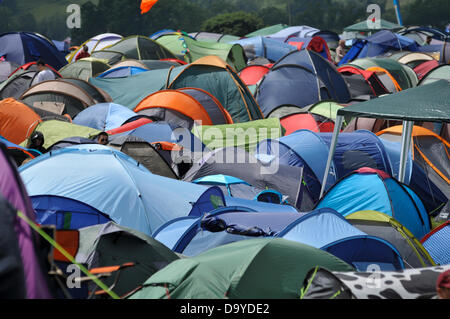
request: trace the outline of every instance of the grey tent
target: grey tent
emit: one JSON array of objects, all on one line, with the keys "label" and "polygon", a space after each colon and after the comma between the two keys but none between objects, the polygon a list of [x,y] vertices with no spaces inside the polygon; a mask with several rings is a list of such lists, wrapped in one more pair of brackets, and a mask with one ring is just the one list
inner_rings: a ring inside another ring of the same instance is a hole
[{"label": "grey tent", "polygon": [[[120,296],[130,292],[136,288],[157,271],[163,268],[173,261],[179,259],[178,255],[156,240],[137,231],[120,226],[112,222],[83,228],[79,230],[80,234],[79,247],[78,251],[75,257],[76,261],[87,265],[89,269],[100,267],[121,265],[131,262],[135,265],[125,269],[121,272],[117,283],[112,290]],[[107,286],[111,286],[115,279],[115,275],[102,280]]]},{"label": "grey tent", "polygon": [[302,184],[303,176],[303,169],[300,167],[294,167],[283,165],[266,165],[252,155],[241,148],[231,147],[215,150],[205,155],[202,160],[196,162],[188,172],[184,175],[183,180],[188,181],[192,181],[205,176],[220,174],[227,175],[242,179],[256,188],[263,189],[273,189],[278,191],[282,194],[288,196],[287,201],[292,205],[298,208],[302,211],[307,211],[312,209],[313,205],[311,198]]}]

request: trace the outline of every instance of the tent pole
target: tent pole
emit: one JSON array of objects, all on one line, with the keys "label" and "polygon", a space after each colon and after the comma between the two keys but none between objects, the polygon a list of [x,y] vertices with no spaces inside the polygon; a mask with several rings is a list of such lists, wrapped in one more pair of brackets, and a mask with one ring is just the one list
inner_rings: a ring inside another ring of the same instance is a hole
[{"label": "tent pole", "polygon": [[402,137],[401,152],[400,156],[399,173],[398,178],[400,182],[404,183],[405,180],[406,164],[411,144],[412,132],[414,122],[412,121],[403,121]]},{"label": "tent pole", "polygon": [[335,123],[335,125],[331,142],[330,149],[328,157],[324,175],[320,194],[320,198],[321,198],[325,190],[325,188],[327,180],[335,150],[339,133],[341,129],[344,117],[341,115],[337,115]]}]

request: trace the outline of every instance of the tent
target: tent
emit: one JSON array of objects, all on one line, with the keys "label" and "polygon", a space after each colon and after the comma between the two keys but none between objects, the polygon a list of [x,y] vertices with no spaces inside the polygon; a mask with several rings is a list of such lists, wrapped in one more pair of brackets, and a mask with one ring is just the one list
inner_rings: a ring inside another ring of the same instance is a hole
[{"label": "tent", "polygon": [[238,178],[247,182],[258,189],[270,189],[275,190],[287,197],[287,202],[303,211],[309,210],[313,205],[309,195],[304,187],[302,183],[303,177],[303,172],[302,168],[283,165],[275,165],[267,164],[257,159],[251,154],[240,148],[231,147],[229,148],[217,149],[206,154],[189,169],[182,179],[186,181],[191,181],[212,175],[222,174],[232,176]]},{"label": "tent", "polygon": [[118,224],[135,229],[149,235],[161,225],[171,219],[182,216],[188,215],[191,210],[212,210],[224,204],[223,195],[219,189],[206,187],[183,182],[152,174],[140,164],[125,154],[102,145],[90,144],[67,147],[51,153],[47,153],[21,167],[20,172],[26,186],[31,196],[40,195],[57,195],[81,201],[102,212]]},{"label": "tent", "polygon": [[446,79],[444,80],[450,81],[450,65],[441,65],[437,67],[428,72],[421,80],[418,85],[422,85],[430,83],[432,83],[441,79]]},{"label": "tent", "polygon": [[329,61],[333,63],[334,60],[331,57],[330,51],[328,47],[327,42],[320,36],[315,35],[310,37],[290,37],[285,40],[286,43],[297,48],[297,50],[311,50],[317,53]]},{"label": "tent", "polygon": [[105,79],[91,78],[90,83],[106,91],[112,98],[114,102],[128,107],[133,110],[141,100],[151,94],[164,89],[198,88],[208,92],[216,98],[228,112],[231,116],[234,122],[245,122],[252,120],[263,118],[258,105],[249,91],[247,87],[229,65],[219,58],[214,56],[202,58],[186,66],[180,66],[169,69],[162,69],[145,72],[125,78]]},{"label": "tent", "polygon": [[[90,138],[96,135],[101,132],[99,130],[84,126],[74,124],[57,120],[47,120],[39,123],[30,134],[35,131],[40,131],[44,136],[44,147],[47,148],[51,146],[57,142],[69,137],[77,136],[81,137]],[[28,139],[22,143],[23,145],[24,142],[28,142]]]},{"label": "tent", "polygon": [[424,62],[429,61],[435,60],[436,61],[431,55],[425,53],[419,52],[414,52],[402,51],[400,52],[396,52],[389,56],[389,58],[393,59],[403,64],[405,64],[414,69],[416,66]]},{"label": "tent", "polygon": [[132,66],[120,66],[122,67],[118,67],[112,68],[98,75],[97,76],[97,77],[102,78],[110,78],[125,77],[141,73],[142,72],[149,71],[147,70],[149,69],[140,67]]},{"label": "tent", "polygon": [[302,38],[311,36],[320,31],[320,30],[317,29],[309,26],[304,25],[300,26],[290,26],[270,35],[267,37],[279,39],[284,42],[286,40],[291,37],[302,37]]},{"label": "tent", "polygon": [[[30,69],[26,70],[18,69],[15,73],[10,76],[7,80],[0,84],[0,98],[5,98],[12,97],[17,99],[28,89],[36,83],[34,81],[39,71]],[[56,79],[61,77],[55,70],[54,73]]]},{"label": "tent", "polygon": [[111,102],[111,98],[104,91],[100,90],[82,79],[63,79],[61,80],[54,80],[41,82],[25,91],[20,98],[22,100],[26,103],[37,108],[43,109],[59,115],[62,115],[66,113],[73,117],[87,107],[98,103]]},{"label": "tent", "polygon": [[245,38],[232,42],[238,44],[243,47],[246,56],[249,60],[253,60],[254,58],[261,57],[268,59],[270,61],[275,62],[290,52],[296,50],[296,47],[288,44],[287,43],[283,43],[277,40],[261,36],[257,36],[253,37]]},{"label": "tent", "polygon": [[421,242],[430,255],[431,255],[437,264],[444,265],[450,265],[450,250],[448,244],[450,240],[450,221],[448,221],[435,228],[421,239]]},{"label": "tent", "polygon": [[410,299],[434,299],[437,297],[436,282],[439,275],[450,268],[450,266],[436,266],[432,267],[409,269],[405,269],[401,271],[380,271],[374,268],[370,271],[364,272],[340,272],[330,271],[321,267],[315,267],[308,272],[303,286],[301,299]]},{"label": "tent", "polygon": [[194,123],[201,125],[226,124],[231,124],[233,121],[228,113],[216,98],[206,91],[196,88],[184,88],[175,90],[162,90],[154,93],[143,99],[136,107],[134,111],[139,114],[148,116],[155,120],[163,121],[191,129]]},{"label": "tent", "polygon": [[90,106],[79,113],[75,116],[72,123],[74,124],[86,126],[102,131],[108,131],[119,127],[130,120],[137,118],[139,114],[137,114],[126,107],[118,104],[112,103],[98,103]]},{"label": "tent", "polygon": [[308,129],[314,132],[332,132],[334,127],[334,123],[336,116],[337,110],[343,107],[343,106],[333,101],[321,101],[306,107],[300,108],[296,106],[282,106],[275,109],[270,113],[268,117],[274,117],[279,118],[282,125],[286,131],[285,136],[301,129]]},{"label": "tent", "polygon": [[334,66],[315,52],[307,50],[301,51],[294,51],[286,55],[273,65],[271,69],[264,77],[259,84],[255,96],[265,116],[278,107],[284,105],[294,105],[302,107],[324,100],[332,99],[345,104],[350,98],[350,94],[347,85],[342,77],[337,71]]},{"label": "tent", "polygon": [[427,74],[435,68],[439,66],[439,62],[433,59],[433,60],[421,63],[413,69],[415,73],[416,73],[420,84],[420,80]]},{"label": "tent", "polygon": [[352,267],[339,259],[325,252],[309,246],[282,239],[254,239],[234,243],[215,248],[195,257],[177,260],[152,276],[144,283],[142,288],[129,298],[133,299],[162,298],[183,299],[206,299],[227,298],[231,299],[290,298],[298,298],[300,293],[299,286],[303,282],[307,268],[320,265],[332,270],[351,271]]},{"label": "tent", "polygon": [[33,62],[42,59],[48,64],[52,66],[54,69],[58,70],[68,63],[67,62],[64,56],[55,46],[51,41],[39,34],[30,32],[10,32],[8,33],[4,33],[0,35],[0,57],[4,57],[8,61],[13,62],[17,64],[22,65],[28,62]]},{"label": "tent", "polygon": [[[412,142],[411,149],[414,161],[420,166],[430,180],[445,194],[447,198],[450,198],[450,193],[449,189],[450,185],[450,143],[440,137],[431,131],[423,127],[414,125],[412,131]],[[388,128],[377,133],[378,136],[384,139],[396,142],[399,146],[401,144],[402,126],[399,125]]]},{"label": "tent", "polygon": [[242,47],[238,44],[224,43],[211,42],[195,40],[189,36],[186,36],[180,33],[174,33],[161,36],[155,41],[167,48],[175,55],[181,57],[188,63],[191,63],[205,56],[217,56],[223,60],[238,72],[246,66],[247,58]]},{"label": "tent", "polygon": [[395,246],[401,255],[406,268],[417,268],[435,266],[435,263],[429,254],[425,249],[417,238],[413,236],[411,232],[397,221],[393,218],[383,213],[372,211],[360,211],[347,215],[345,218],[355,227],[368,234],[382,238]]},{"label": "tent", "polygon": [[188,256],[193,256],[215,247],[237,241],[250,239],[256,237],[278,237],[304,244],[327,251],[363,272],[369,264],[378,265],[382,270],[397,269],[403,269],[403,263],[397,250],[388,242],[374,236],[368,236],[363,232],[352,226],[339,214],[331,209],[321,209],[306,214],[251,212],[231,212],[227,211],[207,214],[179,237],[175,250]]},{"label": "tent", "polygon": [[65,66],[59,70],[61,74],[64,78],[76,78],[88,81],[90,77],[93,77],[111,68],[110,67],[106,60],[103,60],[90,57],[88,58],[84,58],[77,61],[69,64]]},{"label": "tent", "polygon": [[108,57],[109,63],[113,64],[123,59],[124,58],[140,60],[157,60],[171,58],[177,58],[167,49],[150,38],[143,36],[137,35],[126,37],[119,41],[100,50],[96,49],[92,54],[92,56],[97,58]]},{"label": "tent", "polygon": [[80,201],[65,197],[50,195],[38,195],[30,197],[34,211],[36,212],[36,223],[43,225],[55,225],[56,229],[78,229],[89,226],[106,223],[111,220],[110,218],[98,210],[87,204]]},{"label": "tent", "polygon": [[7,153],[15,162],[17,167],[19,167],[25,160],[30,159],[30,160],[42,154],[38,151],[33,149],[30,149],[20,146],[9,141],[0,136],[0,143],[4,144],[5,148],[6,146]]},{"label": "tent", "polygon": [[262,78],[270,69],[268,66],[262,65],[248,65],[243,69],[239,72],[239,76],[241,79],[247,86],[256,85]]},{"label": "tent", "polygon": [[[413,70],[413,69],[408,66],[389,58],[360,58],[350,63],[350,65],[354,66],[370,71],[371,71],[374,66],[376,68],[378,67],[387,70],[392,77],[393,77],[400,87],[401,89],[405,89],[417,86],[418,82],[417,76]],[[375,71],[377,69],[373,69]]]},{"label": "tent", "polygon": [[[365,102],[352,105],[342,109],[338,110],[335,128],[331,142],[329,155],[327,161],[326,172],[330,170],[337,139],[343,122],[343,116],[396,119],[403,121],[403,126],[401,150],[398,173],[398,181],[405,182],[406,164],[411,143],[411,135],[413,127],[413,121],[446,122],[450,122],[450,112],[448,106],[450,87],[450,83],[444,80],[440,80],[433,83],[413,88],[391,95],[382,97]],[[323,194],[328,176],[327,173],[323,179],[321,194]]]},{"label": "tent", "polygon": [[364,39],[360,39],[354,40],[352,47],[342,59],[339,63],[340,66],[354,60],[367,57],[374,57],[379,56],[390,51],[400,51],[404,50],[414,52],[419,51],[419,45],[413,40],[388,30],[382,30]]},{"label": "tent", "polygon": [[13,62],[5,61],[0,61],[0,83],[1,83],[9,78],[8,77],[19,67],[19,65]]},{"label": "tent", "polygon": [[29,107],[27,105],[12,98],[8,98],[0,101],[0,136],[1,136],[13,143],[18,144],[27,139],[32,133],[34,129],[39,123],[41,121],[41,117]]},{"label": "tent", "polygon": [[229,175],[218,174],[216,175],[210,175],[199,178],[192,181],[194,183],[202,185],[215,185],[219,186],[222,190],[230,196],[241,197],[245,198],[246,197],[240,196],[243,192],[246,195],[250,195],[250,199],[256,195],[257,195],[258,191],[257,189],[253,188],[250,184],[243,180]]},{"label": "tent", "polygon": [[213,42],[229,43],[235,40],[237,40],[241,38],[238,36],[233,35],[216,33],[206,32],[195,32],[193,33],[189,33],[189,36],[197,40]]},{"label": "tent", "polygon": [[388,94],[389,92],[378,77],[375,71],[371,71],[363,70],[355,66],[349,65],[341,66],[338,70],[341,74],[348,85],[352,99],[367,95],[371,98],[379,96],[384,94]]},{"label": "tent", "polygon": [[126,154],[134,159],[148,169],[151,173],[170,178],[178,179],[177,172],[178,170],[171,167],[172,163],[165,159],[154,144],[150,143],[143,139],[132,135],[127,135],[125,136],[113,137],[109,143],[110,146]]},{"label": "tent", "polygon": [[273,138],[273,139],[283,136],[282,129],[279,119],[273,118],[267,118],[269,119],[258,120],[242,123],[215,125],[208,125],[194,126],[192,130],[193,134],[199,138],[210,150],[227,147],[240,147],[248,151],[252,151],[256,148],[257,143],[267,138]]},{"label": "tent", "polygon": [[278,32],[288,27],[288,25],[284,24],[275,24],[277,25],[273,25],[259,29],[246,35],[247,38],[259,36],[269,36]]},{"label": "tent", "polygon": [[[12,267],[7,273],[7,277],[10,281],[9,285],[8,296],[3,296],[9,298],[18,294],[25,294],[26,298],[31,299],[46,299],[51,298],[51,292],[47,282],[45,265],[45,254],[42,250],[43,246],[40,240],[29,225],[15,214],[19,211],[30,220],[35,221],[35,215],[27,191],[14,163],[7,155],[7,151],[4,145],[0,142],[0,194],[2,205],[1,223],[2,231],[2,262],[0,267],[2,275],[5,275],[5,267]],[[20,269],[23,269],[23,279],[20,273]],[[2,287],[7,286],[2,279]],[[4,258],[5,255],[10,257],[6,260]],[[16,272],[11,271],[14,268]]]},{"label": "tent", "polygon": [[116,276],[102,278],[102,281],[109,287],[115,283],[114,287],[112,289],[117,295],[122,296],[129,293],[143,283],[152,275],[180,257],[178,256],[156,240],[142,233],[116,224],[111,221],[105,224],[86,227],[79,230],[80,237],[79,242],[79,248],[75,258],[77,262],[87,265],[88,269],[105,267],[118,266],[127,263],[133,263],[133,266],[122,269],[116,283],[115,284]]},{"label": "tent", "polygon": [[392,178],[384,172],[370,168],[361,168],[341,179],[328,190],[320,200],[316,207],[317,208],[329,207],[334,209],[344,216],[362,210],[372,210],[381,212],[394,218],[410,231],[417,238],[421,238],[431,230],[431,221],[419,197],[407,186]]},{"label": "tent", "polygon": [[346,27],[345,26],[344,31],[351,32],[372,32],[382,30],[394,30],[392,31],[398,30],[402,28],[402,26],[388,21],[383,19],[379,19],[379,27],[372,27],[368,25],[367,21],[362,21]]},{"label": "tent", "polygon": [[69,55],[67,59],[70,63],[75,62],[75,56],[80,52],[85,44],[88,48],[88,52],[91,53],[95,51],[101,50],[104,48],[114,44],[123,39],[122,35],[111,33],[104,33],[106,34],[101,34],[93,37],[83,43],[78,49],[74,51]]}]

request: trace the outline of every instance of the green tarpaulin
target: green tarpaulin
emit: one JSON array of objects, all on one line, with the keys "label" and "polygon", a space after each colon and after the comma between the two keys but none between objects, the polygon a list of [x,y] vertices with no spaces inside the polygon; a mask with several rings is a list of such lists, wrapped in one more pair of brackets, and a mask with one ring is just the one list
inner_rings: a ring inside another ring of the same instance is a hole
[{"label": "green tarpaulin", "polygon": [[450,122],[450,82],[445,80],[440,80],[432,83],[408,89],[397,93],[381,97],[364,102],[351,105],[337,111],[338,115],[358,117],[381,118],[414,121]]},{"label": "green tarpaulin", "polygon": [[197,136],[205,145],[207,147],[212,150],[227,147],[238,147],[243,148],[247,151],[252,152],[260,141],[267,139],[276,139],[283,136],[282,127],[278,118],[269,118],[267,119],[259,120],[242,123],[223,125],[205,126],[195,126],[192,130],[193,134]]},{"label": "green tarpaulin", "polygon": [[275,239],[264,238],[244,240],[217,247],[195,257],[177,260],[155,274],[146,281],[143,288],[130,297],[134,299],[157,299],[161,298],[186,299],[221,299],[225,298],[236,299],[284,299],[291,298],[298,299],[303,282],[308,271],[315,266],[322,266],[329,270],[344,271],[352,271],[352,267],[336,257],[324,251],[299,243],[279,238]]}]

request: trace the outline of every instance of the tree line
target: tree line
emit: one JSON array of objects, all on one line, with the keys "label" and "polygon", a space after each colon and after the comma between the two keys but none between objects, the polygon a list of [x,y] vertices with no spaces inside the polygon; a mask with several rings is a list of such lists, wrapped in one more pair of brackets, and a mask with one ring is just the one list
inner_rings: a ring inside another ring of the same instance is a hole
[{"label": "tree line", "polygon": [[[323,30],[329,30],[341,33],[344,27],[363,20],[368,16],[366,9],[368,4],[375,3],[380,5],[383,19],[396,23],[396,15],[389,0],[245,0],[161,0],[146,14],[140,15],[139,10],[140,0],[100,0],[96,3],[89,1],[81,5],[81,28],[69,30],[66,26],[67,13],[50,16],[37,21],[31,12],[18,12],[17,7],[17,0],[4,0],[0,5],[0,32],[13,31],[35,31],[57,40],[61,40],[71,35],[73,43],[80,43],[95,35],[107,32],[117,33],[124,36],[136,34],[149,36],[155,32],[164,29],[182,30],[187,32],[208,31],[242,36],[263,27],[280,23],[294,25],[308,25]],[[413,0],[401,7],[404,25],[427,25],[443,29],[449,22],[450,0]]]}]

